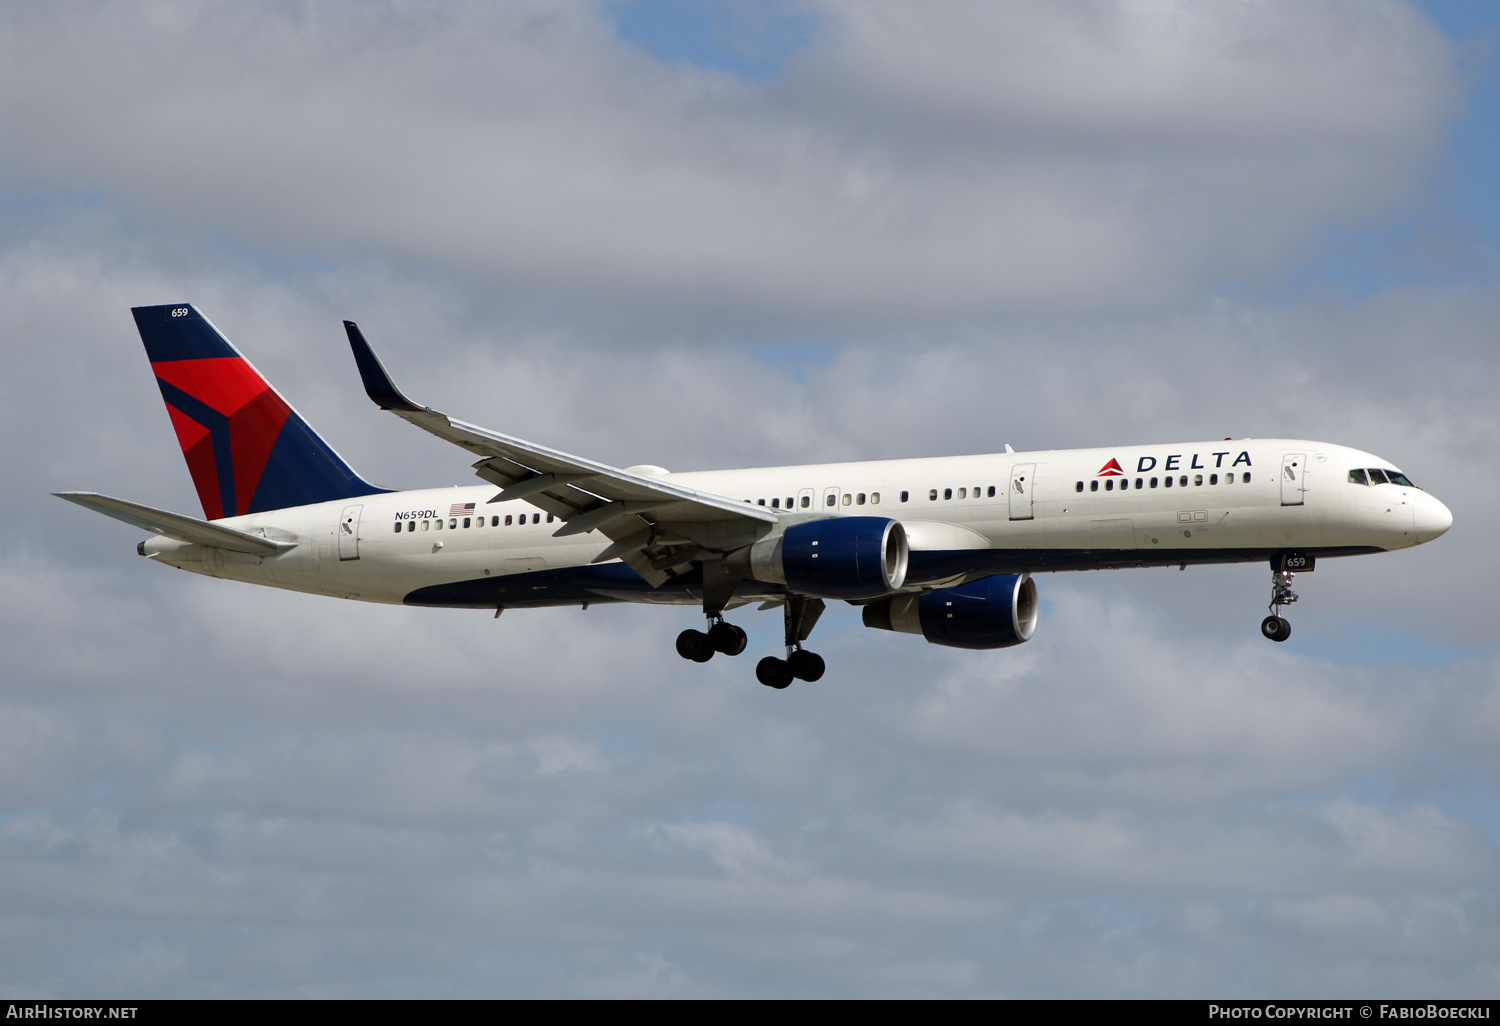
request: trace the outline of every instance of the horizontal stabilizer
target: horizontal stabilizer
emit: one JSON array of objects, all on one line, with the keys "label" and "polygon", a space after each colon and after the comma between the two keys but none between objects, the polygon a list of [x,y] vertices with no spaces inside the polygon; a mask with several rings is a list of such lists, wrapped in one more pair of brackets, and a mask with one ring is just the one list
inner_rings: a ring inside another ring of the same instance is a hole
[{"label": "horizontal stabilizer", "polygon": [[134,526],[177,541],[256,555],[268,555],[294,548],[296,543],[275,540],[229,527],[90,492],[59,492],[56,496]]}]

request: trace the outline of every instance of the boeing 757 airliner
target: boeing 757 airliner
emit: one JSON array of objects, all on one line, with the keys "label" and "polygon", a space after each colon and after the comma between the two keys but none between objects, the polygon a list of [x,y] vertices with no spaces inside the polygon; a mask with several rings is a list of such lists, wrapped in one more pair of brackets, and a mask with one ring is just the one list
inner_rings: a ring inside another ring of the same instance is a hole
[{"label": "boeing 757 airliner", "polygon": [[467,451],[483,486],[395,491],[370,485],[317,435],[214,326],[190,304],[134,308],[135,319],[203,507],[203,520],[85,491],[58,496],[153,533],[137,549],[146,558],[215,577],[364,601],[489,610],[626,601],[701,606],[707,629],[682,631],[676,650],[694,662],[745,651],[747,635],[722,615],[749,602],[784,610],[785,653],[761,659],[756,677],[774,689],[823,676],[824,660],[803,646],[829,599],[861,606],[867,627],[919,635],[931,643],[969,649],[998,649],[1026,642],[1037,628],[1037,572],[1238,562],[1269,564],[1272,577],[1270,612],[1260,626],[1265,638],[1285,642],[1291,629],[1280,608],[1294,601],[1293,574],[1313,570],[1317,559],[1395,550],[1431,541],[1451,527],[1451,511],[1384,459],[1341,445],[1290,439],[1247,439],[994,454],[685,473],[650,465],[616,468],[451,418],[404,396],[353,322],[343,322],[366,393],[379,407]]}]

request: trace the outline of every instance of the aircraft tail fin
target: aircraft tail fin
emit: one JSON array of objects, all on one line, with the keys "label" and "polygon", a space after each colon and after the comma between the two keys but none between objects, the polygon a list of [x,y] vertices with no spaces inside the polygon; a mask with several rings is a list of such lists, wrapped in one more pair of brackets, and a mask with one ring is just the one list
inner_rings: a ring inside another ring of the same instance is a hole
[{"label": "aircraft tail fin", "polygon": [[178,304],[131,309],[208,520],[388,491],[365,481],[305,422],[207,319],[190,305]]}]

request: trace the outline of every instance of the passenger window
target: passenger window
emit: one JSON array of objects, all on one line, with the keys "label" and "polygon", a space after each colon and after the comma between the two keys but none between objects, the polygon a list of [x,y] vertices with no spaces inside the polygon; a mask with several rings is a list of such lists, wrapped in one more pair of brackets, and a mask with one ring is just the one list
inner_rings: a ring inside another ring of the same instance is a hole
[{"label": "passenger window", "polygon": [[1369,484],[1365,470],[1361,469],[1354,469],[1349,471],[1348,476],[1349,483],[1353,483],[1361,485],[1367,485]]},{"label": "passenger window", "polygon": [[780,498],[776,497],[771,499],[771,507],[774,509],[780,509]]},{"label": "passenger window", "polygon": [[443,530],[444,523],[441,519],[434,520],[434,530]]},{"label": "passenger window", "polygon": [[1225,475],[1225,484],[1233,484],[1235,479],[1233,474],[1231,473]]},{"label": "passenger window", "polygon": [[804,508],[809,508],[811,501],[811,496],[802,496],[801,501],[801,506]]},{"label": "passenger window", "polygon": [[546,517],[546,522],[550,524],[554,522],[554,514],[549,513]]},{"label": "passenger window", "polygon": [[1081,493],[1084,489],[1084,483],[1081,481],[1076,481],[1075,491]]},{"label": "passenger window", "polygon": [[394,533],[402,533],[402,524],[399,520],[394,523]]},{"label": "passenger window", "polygon": [[760,498],[756,501],[758,505],[763,507],[767,505],[765,498]]},{"label": "passenger window", "polygon": [[1242,480],[1243,483],[1247,484],[1251,483],[1251,473],[1246,471],[1243,475]]},{"label": "passenger window", "polygon": [[1150,487],[1154,489],[1158,487],[1159,481],[1158,477],[1152,477],[1150,480]]},{"label": "passenger window", "polygon": [[996,493],[996,488],[992,485],[988,487],[987,492],[988,497],[994,497]]},{"label": "passenger window", "polygon": [[1187,487],[1188,483],[1188,478],[1185,474],[1179,477],[1179,487]]},{"label": "passenger window", "polygon": [[794,502],[792,497],[787,497],[785,501],[785,508],[789,510],[793,508]]},{"label": "passenger window", "polygon": [[1099,483],[1097,479],[1090,481],[1090,492],[1097,492],[1099,488]]},{"label": "passenger window", "polygon": [[865,505],[867,497],[865,493],[857,493],[855,499],[856,505]]},{"label": "passenger window", "polygon": [[412,520],[407,522],[407,532],[410,533],[414,532],[416,529],[416,521]]},{"label": "passenger window", "polygon": [[852,495],[849,493],[844,493],[842,499],[842,504],[845,506],[849,506],[852,502]]},{"label": "passenger window", "polygon": [[825,505],[830,507],[836,505],[836,494],[830,493],[826,496]]},{"label": "passenger window", "polygon": [[1209,480],[1209,485],[1218,485],[1218,474],[1211,474]]},{"label": "passenger window", "polygon": [[958,498],[963,499],[967,498],[967,494],[968,492],[967,488],[958,488]]},{"label": "passenger window", "polygon": [[938,497],[938,493],[937,489],[931,489],[929,492],[929,501],[936,501]]},{"label": "passenger window", "polygon": [[429,520],[423,520],[421,524],[421,530],[425,531],[429,530]]},{"label": "passenger window", "polygon": [[1201,486],[1203,483],[1203,475],[1199,474],[1194,476],[1194,486]]},{"label": "passenger window", "polygon": [[513,526],[513,515],[506,515],[504,519],[504,526]]},{"label": "passenger window", "polygon": [[909,492],[904,490],[900,494],[900,501],[904,503],[909,501]]},{"label": "passenger window", "polygon": [[953,497],[953,491],[950,487],[943,490],[943,498],[946,500],[951,500]]},{"label": "passenger window", "polygon": [[1382,484],[1389,483],[1383,470],[1371,468],[1368,472],[1372,484]]},{"label": "passenger window", "polygon": [[1169,488],[1173,487],[1174,481],[1173,477],[1165,477],[1164,480],[1164,487]]},{"label": "passenger window", "polygon": [[1119,480],[1120,490],[1127,490],[1129,486],[1129,478],[1123,478]]},{"label": "passenger window", "polygon": [[1105,480],[1105,491],[1112,491],[1114,487],[1114,478],[1109,478]]},{"label": "passenger window", "polygon": [[870,504],[877,505],[880,503],[880,492],[872,492],[870,495]]},{"label": "passenger window", "polygon": [[471,518],[465,517],[463,520],[463,527],[468,530],[471,526]]},{"label": "passenger window", "polygon": [[1135,488],[1138,490],[1144,487],[1144,480],[1138,477],[1135,481]]}]

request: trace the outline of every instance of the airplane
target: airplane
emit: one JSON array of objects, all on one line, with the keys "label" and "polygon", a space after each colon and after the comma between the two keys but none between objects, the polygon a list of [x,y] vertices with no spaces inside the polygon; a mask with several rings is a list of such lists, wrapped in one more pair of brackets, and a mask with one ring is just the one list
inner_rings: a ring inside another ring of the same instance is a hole
[{"label": "airplane", "polygon": [[748,636],[723,613],[752,603],[784,612],[784,653],[759,660],[756,679],[774,689],[822,678],[826,662],[804,646],[829,600],[860,606],[865,627],[919,635],[935,645],[981,650],[1013,647],[1034,637],[1039,609],[1035,573],[1230,563],[1269,564],[1273,591],[1261,632],[1273,642],[1287,641],[1294,574],[1314,570],[1317,559],[1402,549],[1431,541],[1451,527],[1452,513],[1385,459],[1345,446],[1297,439],[1248,439],[1018,452],[799,466],[675,473],[651,464],[617,468],[460,421],[406,398],[353,321],[343,323],[365,391],[377,406],[465,450],[484,485],[410,490],[379,488],[352,470],[195,306],[171,303],[132,311],[205,514],[199,519],[90,492],[58,492],[57,496],[152,533],[136,550],[148,559],[209,576],[361,601],[488,610],[632,602],[701,606],[706,628],[682,630],[675,645],[680,656],[697,662],[744,652]]}]

